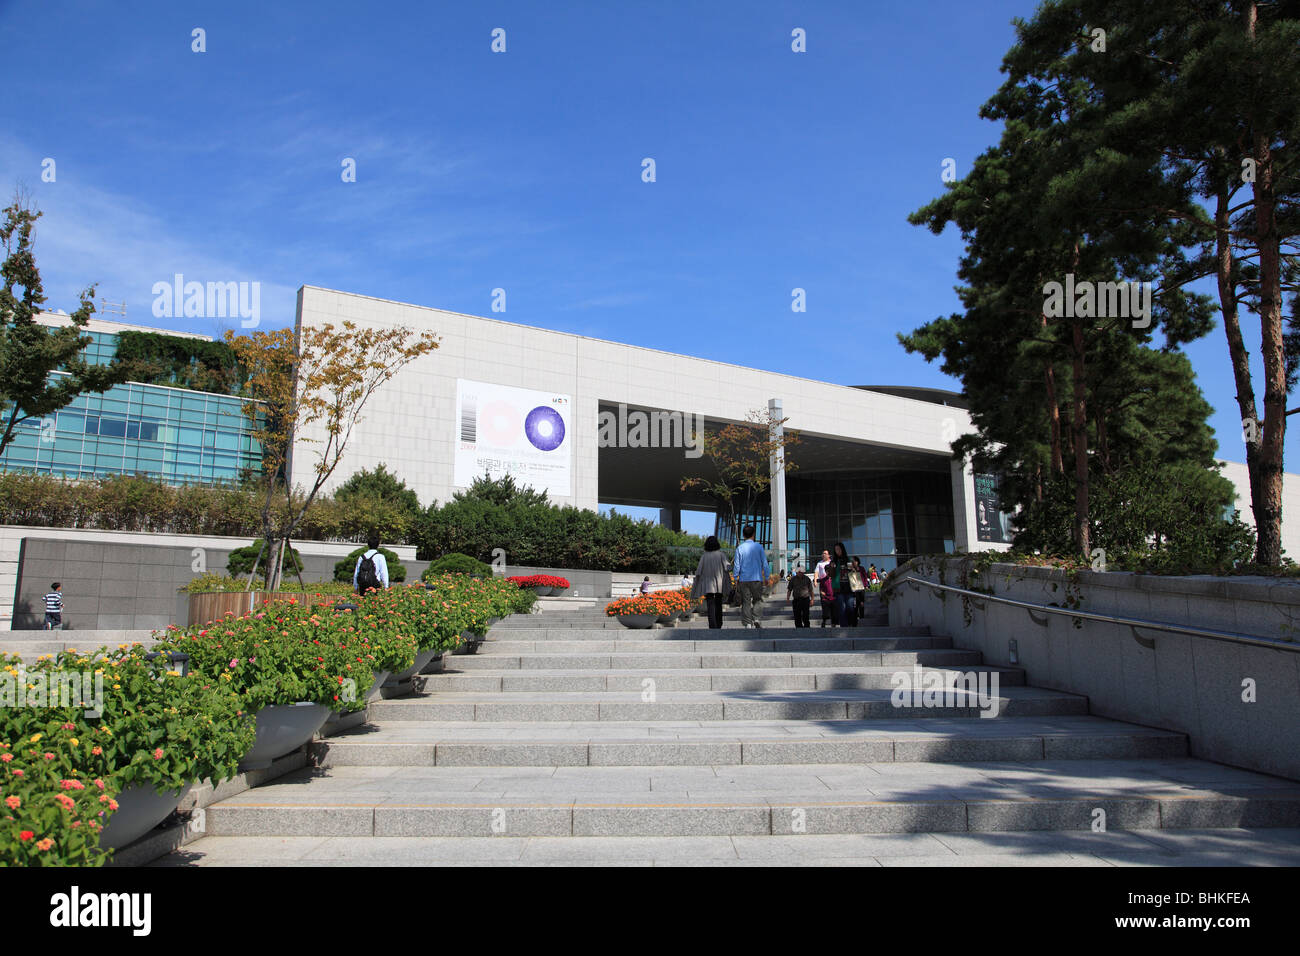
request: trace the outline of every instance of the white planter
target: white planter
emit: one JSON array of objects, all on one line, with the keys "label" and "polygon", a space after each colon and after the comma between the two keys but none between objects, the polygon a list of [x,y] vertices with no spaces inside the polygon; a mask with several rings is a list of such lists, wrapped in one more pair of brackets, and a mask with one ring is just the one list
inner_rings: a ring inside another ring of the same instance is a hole
[{"label": "white planter", "polygon": [[179,791],[164,793],[154,790],[151,786],[137,784],[125,788],[116,799],[120,809],[112,813],[100,836],[100,847],[107,849],[118,849],[128,845],[147,833],[168,817],[190,790],[193,784],[187,785]]},{"label": "white planter", "polygon": [[396,684],[409,679],[422,672],[425,667],[440,651],[432,648],[424,651],[417,651],[412,666],[401,672],[390,677],[388,683]]},{"label": "white planter", "polygon": [[370,690],[367,695],[367,702],[378,697],[384,684],[387,680],[391,672],[387,671],[374,671],[374,681]]},{"label": "white planter", "polygon": [[265,707],[256,714],[256,739],[253,747],[240,763],[240,770],[266,769],[276,759],[289,753],[311,740],[314,735],[324,724],[330,713],[330,709],[322,705],[308,702],[302,702],[290,705],[278,705]]}]

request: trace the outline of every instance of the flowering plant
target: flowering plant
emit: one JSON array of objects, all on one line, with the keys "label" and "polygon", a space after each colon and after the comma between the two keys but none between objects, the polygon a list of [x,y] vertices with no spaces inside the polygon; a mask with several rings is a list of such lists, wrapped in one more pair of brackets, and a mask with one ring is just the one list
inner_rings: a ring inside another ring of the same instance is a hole
[{"label": "flowering plant", "polygon": [[34,741],[29,737],[14,743],[0,739],[0,866],[101,866],[110,854],[99,846],[100,832],[116,807],[117,783],[113,778],[97,778],[67,766],[66,755],[74,732],[59,729]]},{"label": "flowering plant", "polygon": [[[234,776],[239,759],[253,746],[255,730],[237,693],[200,675],[182,677],[164,655],[146,660],[146,648],[137,644],[108,651],[101,649],[88,655],[66,650],[53,659],[42,659],[22,672],[30,687],[42,680],[55,689],[44,706],[0,707],[0,720],[7,740],[60,737],[69,748],[55,755],[70,772],[83,771],[94,777],[113,778],[118,789],[138,785],[169,793],[206,777],[216,783]],[[78,677],[94,691],[78,701],[56,687]],[[13,662],[6,664],[12,674]]]},{"label": "flowering plant", "polygon": [[414,662],[416,640],[387,609],[366,598],[355,612],[336,613],[330,605],[303,606],[294,601],[273,605],[241,617],[230,616],[207,626],[168,631],[161,644],[191,655],[191,670],[229,687],[239,695],[247,712],[254,713],[266,706],[290,704],[303,701],[318,703],[342,713],[355,708],[373,685],[374,671],[406,669]]},{"label": "flowering plant", "polygon": [[514,576],[506,579],[523,588],[549,588],[568,589],[571,585],[567,579],[559,576],[543,574],[524,576]]},{"label": "flowering plant", "polygon": [[634,595],[613,600],[606,607],[605,612],[607,616],[619,616],[641,614],[652,614],[656,616],[665,616],[680,609],[680,603],[673,598],[678,592],[660,591]]}]

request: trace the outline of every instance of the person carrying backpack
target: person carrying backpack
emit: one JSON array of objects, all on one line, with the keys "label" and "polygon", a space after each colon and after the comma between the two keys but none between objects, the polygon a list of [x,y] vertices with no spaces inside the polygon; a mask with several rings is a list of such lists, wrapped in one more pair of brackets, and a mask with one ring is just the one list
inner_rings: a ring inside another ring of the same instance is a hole
[{"label": "person carrying backpack", "polygon": [[387,589],[389,585],[389,575],[385,557],[379,550],[380,539],[376,532],[371,532],[367,541],[368,550],[359,556],[353,578],[353,585],[358,594],[362,595],[373,589]]}]

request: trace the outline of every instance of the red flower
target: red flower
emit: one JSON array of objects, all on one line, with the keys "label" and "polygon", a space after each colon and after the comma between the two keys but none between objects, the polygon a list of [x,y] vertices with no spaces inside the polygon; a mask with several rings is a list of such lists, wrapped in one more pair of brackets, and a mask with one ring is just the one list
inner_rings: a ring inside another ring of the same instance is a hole
[{"label": "red flower", "polygon": [[34,835],[33,831],[28,830],[24,830],[19,833],[20,841],[25,842],[32,839]]}]

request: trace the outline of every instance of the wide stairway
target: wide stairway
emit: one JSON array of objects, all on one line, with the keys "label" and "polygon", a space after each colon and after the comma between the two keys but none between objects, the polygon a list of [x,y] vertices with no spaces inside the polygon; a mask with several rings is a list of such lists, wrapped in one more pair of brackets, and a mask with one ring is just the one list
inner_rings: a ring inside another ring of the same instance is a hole
[{"label": "wide stairway", "polygon": [[[446,672],[428,676],[421,695],[372,703],[370,724],[314,744],[318,764],[207,808],[205,837],[162,859],[159,864],[829,864],[1180,864],[1190,862],[1300,863],[1300,829],[1300,802],[1296,783],[1189,758],[1185,735],[1090,716],[1086,697],[1025,686],[1021,670],[984,666],[980,656],[925,628],[885,627],[882,607],[873,606],[869,625],[837,629],[795,629],[787,604],[771,600],[762,631],[740,629],[738,612],[729,608],[723,631],[710,631],[703,619],[650,630],[626,630],[594,600],[550,599],[536,612],[496,624],[476,656],[446,655]],[[898,673],[925,687],[934,671],[950,689],[959,674],[997,676],[996,694],[982,700],[962,688],[890,701]]]}]

